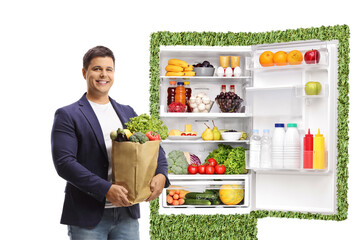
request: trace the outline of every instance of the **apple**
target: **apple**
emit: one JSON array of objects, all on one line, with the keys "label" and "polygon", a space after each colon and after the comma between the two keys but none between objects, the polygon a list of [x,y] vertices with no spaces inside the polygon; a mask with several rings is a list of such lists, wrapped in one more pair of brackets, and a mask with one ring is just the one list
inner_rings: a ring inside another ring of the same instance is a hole
[{"label": "apple", "polygon": [[312,64],[319,63],[320,58],[320,54],[318,50],[316,50],[312,49],[312,50],[307,51],[304,56],[305,62],[308,64]]},{"label": "apple", "polygon": [[305,91],[306,95],[319,95],[321,91],[321,87],[322,88],[320,83],[318,82],[307,82],[305,86]]}]

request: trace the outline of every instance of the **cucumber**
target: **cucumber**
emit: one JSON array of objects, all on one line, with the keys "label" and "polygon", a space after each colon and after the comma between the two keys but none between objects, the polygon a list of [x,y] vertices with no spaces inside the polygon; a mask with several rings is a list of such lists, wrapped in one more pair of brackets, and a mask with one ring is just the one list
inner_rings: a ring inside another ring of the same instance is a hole
[{"label": "cucumber", "polygon": [[212,200],[211,203],[211,205],[221,205],[221,203],[217,198],[216,200]]},{"label": "cucumber", "polygon": [[211,202],[209,200],[199,199],[185,199],[185,203],[183,204],[188,205],[211,205]]},{"label": "cucumber", "polygon": [[185,196],[186,199],[193,199],[210,200],[215,200],[217,199],[217,195],[213,193],[204,193],[194,192],[189,192],[191,193],[187,193]]}]

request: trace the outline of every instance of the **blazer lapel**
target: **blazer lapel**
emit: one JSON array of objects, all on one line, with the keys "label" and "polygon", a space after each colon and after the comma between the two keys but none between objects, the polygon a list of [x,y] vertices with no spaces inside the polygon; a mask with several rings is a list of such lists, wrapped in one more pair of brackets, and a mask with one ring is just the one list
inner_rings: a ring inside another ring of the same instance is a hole
[{"label": "blazer lapel", "polygon": [[90,104],[86,98],[86,92],[81,99],[79,101],[79,108],[89,123],[95,135],[98,142],[103,153],[106,157],[106,159],[108,158],[104,139],[102,130],[99,122],[94,111],[93,110]]},{"label": "blazer lapel", "polygon": [[129,117],[122,108],[121,105],[117,104],[116,101],[109,97],[110,101],[122,124],[124,129],[126,129],[127,128],[125,124],[126,123],[130,120]]}]

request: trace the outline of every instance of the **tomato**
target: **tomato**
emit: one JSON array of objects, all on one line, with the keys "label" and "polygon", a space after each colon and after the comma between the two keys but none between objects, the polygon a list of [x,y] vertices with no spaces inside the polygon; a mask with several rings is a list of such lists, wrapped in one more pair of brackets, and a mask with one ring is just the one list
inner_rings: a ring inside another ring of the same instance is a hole
[{"label": "tomato", "polygon": [[212,166],[208,165],[207,167],[206,165],[206,174],[214,174],[215,170],[216,169]]},{"label": "tomato", "polygon": [[207,160],[207,164],[208,162],[210,166],[215,167],[217,165],[217,161],[215,159],[211,158]]},{"label": "tomato", "polygon": [[145,135],[147,136],[150,141],[161,140],[161,138],[159,134],[159,133],[151,131],[148,131]]},{"label": "tomato", "polygon": [[201,174],[205,174],[206,173],[206,169],[205,165],[199,165],[198,168],[198,173]]},{"label": "tomato", "polygon": [[221,165],[216,165],[215,168],[215,173],[220,174],[224,174],[226,170],[225,166],[220,164]]},{"label": "tomato", "polygon": [[188,173],[191,174],[196,174],[198,172],[198,168],[197,164],[193,164],[195,163],[191,164],[188,166]]},{"label": "tomato", "polygon": [[187,136],[191,136],[191,133],[188,133]]},{"label": "tomato", "polygon": [[186,133],[181,133],[181,136],[186,136]]}]

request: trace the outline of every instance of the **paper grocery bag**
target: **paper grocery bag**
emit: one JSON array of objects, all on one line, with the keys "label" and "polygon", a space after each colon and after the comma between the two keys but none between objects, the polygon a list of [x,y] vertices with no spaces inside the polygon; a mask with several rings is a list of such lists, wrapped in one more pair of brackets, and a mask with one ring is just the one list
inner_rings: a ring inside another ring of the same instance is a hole
[{"label": "paper grocery bag", "polygon": [[131,204],[141,203],[151,195],[150,186],[151,181],[155,174],[157,166],[158,155],[159,151],[160,141],[148,141],[143,144],[131,142],[122,142],[112,141],[112,177],[113,183],[125,187],[128,191],[128,199]]}]

